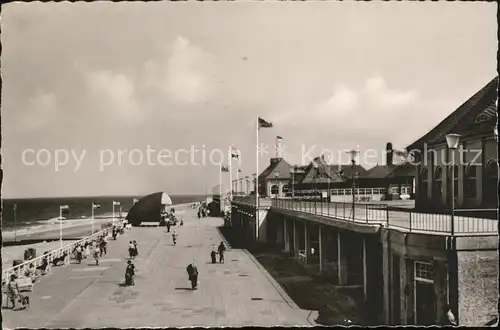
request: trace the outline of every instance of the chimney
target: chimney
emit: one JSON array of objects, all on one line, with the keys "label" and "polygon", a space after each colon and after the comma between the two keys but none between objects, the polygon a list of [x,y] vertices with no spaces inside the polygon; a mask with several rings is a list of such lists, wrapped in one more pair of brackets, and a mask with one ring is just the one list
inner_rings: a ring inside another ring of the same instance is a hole
[{"label": "chimney", "polygon": [[388,142],[386,145],[386,165],[389,166],[393,165],[393,150],[392,143]]}]

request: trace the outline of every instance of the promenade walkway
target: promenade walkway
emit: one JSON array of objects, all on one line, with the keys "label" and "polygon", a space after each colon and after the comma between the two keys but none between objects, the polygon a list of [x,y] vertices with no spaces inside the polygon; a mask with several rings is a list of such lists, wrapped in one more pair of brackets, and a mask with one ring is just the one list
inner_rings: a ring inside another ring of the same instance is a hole
[{"label": "promenade walkway", "polygon": [[[225,264],[209,264],[209,256],[211,249],[216,247],[222,239],[217,229],[223,219],[213,218],[198,219],[193,209],[185,209],[183,217],[185,226],[176,228],[179,235],[177,246],[173,247],[171,237],[162,227],[150,228],[134,228],[116,241],[110,241],[107,255],[100,260],[100,266],[95,266],[91,260],[84,260],[81,265],[75,264],[54,268],[51,274],[41,280],[30,295],[32,304],[30,310],[22,311],[2,310],[4,327],[55,328],[148,327],[211,326],[274,326],[310,325],[310,312],[298,308],[256,260],[246,250],[228,249]],[[139,247],[139,256],[134,262],[137,268],[136,285],[132,287],[122,287],[128,252],[127,245],[129,240],[137,240]],[[191,291],[186,272],[186,265],[194,259],[197,263],[201,282],[199,290]]]}]

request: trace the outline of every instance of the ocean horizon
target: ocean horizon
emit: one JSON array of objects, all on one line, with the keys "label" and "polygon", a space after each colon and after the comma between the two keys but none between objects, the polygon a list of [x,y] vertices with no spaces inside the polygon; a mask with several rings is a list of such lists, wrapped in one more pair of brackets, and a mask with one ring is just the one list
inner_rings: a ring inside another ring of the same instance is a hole
[{"label": "ocean horizon", "polygon": [[[113,201],[118,201],[121,205],[122,211],[126,212],[132,207],[134,198],[140,199],[145,196],[132,195],[126,196],[122,195],[120,196],[97,196],[75,197],[51,197],[29,198],[14,198],[2,199],[2,228],[9,228],[14,226],[14,204],[17,205],[17,214],[16,225],[25,225],[39,221],[47,220],[59,217],[59,205],[68,205],[69,209],[63,212],[63,216],[67,218],[79,218],[83,217],[90,218],[92,214],[92,202],[102,206],[94,211],[95,217],[113,211]],[[203,194],[170,195],[173,204],[182,204],[205,200],[206,196]],[[115,211],[118,216],[121,207],[115,207]]]}]

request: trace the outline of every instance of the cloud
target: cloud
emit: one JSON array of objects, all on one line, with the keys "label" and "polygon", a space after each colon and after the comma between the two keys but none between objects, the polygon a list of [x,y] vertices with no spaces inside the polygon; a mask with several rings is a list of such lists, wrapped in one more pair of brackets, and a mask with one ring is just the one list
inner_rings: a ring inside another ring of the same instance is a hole
[{"label": "cloud", "polygon": [[380,77],[376,77],[366,80],[364,94],[368,102],[378,110],[392,110],[411,105],[417,98],[417,93],[414,91],[401,91],[389,89],[384,79]]},{"label": "cloud", "polygon": [[358,104],[359,100],[358,94],[353,90],[345,86],[339,86],[334,89],[333,95],[323,103],[319,104],[318,111],[321,115],[333,115],[350,113],[355,110]]},{"label": "cloud", "polygon": [[100,115],[106,114],[114,118],[118,118],[126,123],[133,123],[142,119],[143,115],[136,94],[134,81],[128,76],[121,74],[115,74],[109,71],[94,71],[87,75],[86,81],[89,89],[89,97],[93,99],[91,104],[96,106],[94,110],[101,111]]},{"label": "cloud", "polygon": [[56,117],[58,109],[58,103],[56,95],[54,93],[39,91],[36,94],[29,98],[26,107],[19,118],[19,122],[21,129],[29,131],[43,128],[51,122]]},{"label": "cloud", "polygon": [[189,40],[179,35],[173,44],[170,56],[165,64],[165,79],[163,83],[163,87],[170,99],[177,102],[190,104],[205,101],[210,94],[213,86],[210,82],[209,75],[210,67],[212,56],[200,48],[192,45]]}]

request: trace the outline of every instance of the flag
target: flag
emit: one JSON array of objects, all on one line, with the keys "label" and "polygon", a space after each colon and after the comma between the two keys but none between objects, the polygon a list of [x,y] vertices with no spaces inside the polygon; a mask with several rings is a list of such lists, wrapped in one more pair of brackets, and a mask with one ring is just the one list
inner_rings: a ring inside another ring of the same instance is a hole
[{"label": "flag", "polygon": [[101,205],[93,203],[92,205],[93,209],[96,209],[101,207]]},{"label": "flag", "polygon": [[232,158],[236,158],[238,159],[240,155],[240,150],[236,148],[232,148],[231,151],[231,156]]},{"label": "flag", "polygon": [[271,122],[267,122],[267,121],[259,117],[258,120],[258,126],[259,130],[261,128],[269,128],[273,127],[273,124]]},{"label": "flag", "polygon": [[221,165],[221,172],[229,172],[229,169],[227,165]]},{"label": "flag", "polygon": [[242,172],[241,169],[238,169],[238,172],[241,173]]},{"label": "flag", "polygon": [[63,210],[68,210],[69,208],[69,206],[67,205],[60,205],[60,209]]},{"label": "flag", "polygon": [[279,140],[283,140],[283,137],[279,136],[275,137]]},{"label": "flag", "polygon": [[120,205],[120,202],[114,201],[113,200],[113,205],[117,206]]}]

